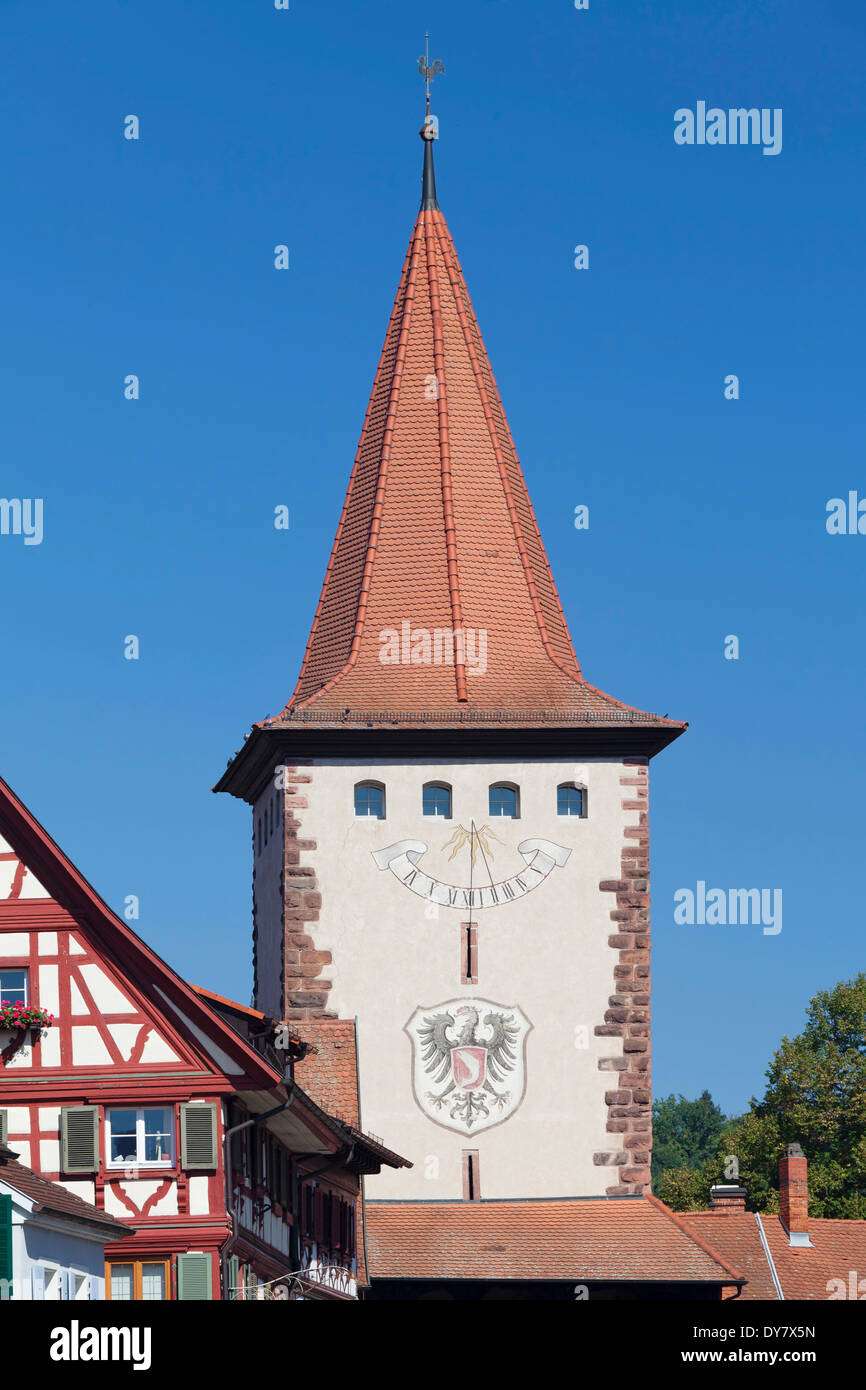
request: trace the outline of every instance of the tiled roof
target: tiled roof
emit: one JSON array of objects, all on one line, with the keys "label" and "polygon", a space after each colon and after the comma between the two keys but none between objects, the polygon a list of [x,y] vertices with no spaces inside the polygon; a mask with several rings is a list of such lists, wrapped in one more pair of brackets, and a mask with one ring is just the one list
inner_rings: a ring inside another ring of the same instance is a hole
[{"label": "tiled roof", "polygon": [[366,1202],[369,1271],[372,1279],[440,1279],[710,1282],[725,1286],[746,1277],[702,1241],[691,1236],[667,1208],[653,1199],[627,1197],[460,1202]]},{"label": "tiled roof", "polygon": [[315,1020],[304,1022],[292,1021],[292,1031],[301,1041],[310,1044],[310,1050],[302,1059],[295,1063],[294,1076],[303,1089],[325,1110],[355,1128],[359,1126],[359,1111],[355,1027],[354,1020]]},{"label": "tiled roof", "polygon": [[[129,1235],[132,1228],[85,1201],[59,1184],[48,1180],[14,1159],[0,1162],[0,1180],[37,1204],[40,1209],[71,1217],[78,1221],[101,1227],[109,1240],[115,1240]],[[5,1147],[4,1152],[11,1152]]]},{"label": "tiled roof", "polygon": [[[840,1279],[848,1290],[851,1269],[858,1272],[858,1280],[866,1276],[866,1221],[808,1218],[809,1247],[792,1247],[778,1215],[761,1215],[761,1222],[779,1283],[785,1300],[828,1300],[833,1287],[831,1281]],[[681,1220],[694,1234],[712,1245],[724,1259],[742,1270],[749,1280],[740,1297],[747,1300],[777,1300],[778,1296],[755,1213],[690,1212],[682,1214]]]},{"label": "tiled roof", "polygon": [[[582,677],[499,394],[448,228],[437,205],[420,210],[412,233],[342,513],[296,690],[281,716],[263,722],[268,728],[334,718],[358,722],[422,721],[487,715],[529,726],[556,718],[568,723],[590,718],[629,723],[649,720],[680,730],[684,726],[632,709],[588,684]],[[420,645],[412,662],[408,634],[421,631],[486,633],[486,670],[481,674],[480,649],[454,653],[451,665]],[[401,659],[395,664],[381,661],[385,631],[399,634]]]},{"label": "tiled roof", "polygon": [[[772,1301],[778,1297],[761,1239],[755,1214],[743,1212],[687,1212],[681,1214],[681,1220],[688,1230],[711,1245],[727,1261],[741,1269],[748,1282],[740,1295],[741,1299]],[[763,1217],[764,1224],[776,1218]]]}]

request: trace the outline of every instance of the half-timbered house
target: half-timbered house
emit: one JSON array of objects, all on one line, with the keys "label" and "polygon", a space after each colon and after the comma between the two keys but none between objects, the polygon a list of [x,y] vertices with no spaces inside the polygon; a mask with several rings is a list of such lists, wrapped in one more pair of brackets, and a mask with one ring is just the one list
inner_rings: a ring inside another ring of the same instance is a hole
[{"label": "half-timbered house", "polygon": [[110,909],[4,782],[0,781],[0,997],[8,1006],[0,1021],[0,1134],[30,1167],[129,1227],[129,1234],[106,1246],[106,1294],[111,1299],[192,1299],[264,1297],[354,1297],[357,1291],[356,1213],[361,1174],[406,1161],[321,1108],[296,1084],[292,1068],[308,1046],[273,1020],[187,984]]}]

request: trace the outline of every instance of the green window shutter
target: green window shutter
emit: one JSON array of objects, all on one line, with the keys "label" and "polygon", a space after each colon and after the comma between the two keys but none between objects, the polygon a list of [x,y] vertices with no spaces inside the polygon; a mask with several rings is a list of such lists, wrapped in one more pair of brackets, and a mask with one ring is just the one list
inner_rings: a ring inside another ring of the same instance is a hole
[{"label": "green window shutter", "polygon": [[178,1300],[210,1300],[212,1296],[211,1287],[211,1256],[204,1253],[184,1253],[177,1256],[177,1292]]},{"label": "green window shutter", "polygon": [[4,1109],[0,1111],[0,1143],[4,1144],[7,1142],[8,1130],[8,1116],[7,1111]]},{"label": "green window shutter", "polygon": [[183,1169],[216,1169],[218,1165],[217,1160],[217,1121],[216,1106],[212,1104],[181,1104],[180,1109],[181,1131],[181,1160]]},{"label": "green window shutter", "polygon": [[230,1256],[227,1262],[227,1275],[229,1288],[226,1291],[227,1300],[238,1300],[240,1297],[240,1262],[238,1256]]},{"label": "green window shutter", "polygon": [[13,1276],[12,1249],[12,1224],[11,1195],[3,1193],[0,1197],[0,1299],[5,1300],[11,1298],[11,1283]]},{"label": "green window shutter", "polygon": [[64,1173],[92,1172],[99,1168],[99,1111],[97,1106],[87,1105],[76,1107],[62,1107],[61,1112],[61,1153],[62,1169]]}]

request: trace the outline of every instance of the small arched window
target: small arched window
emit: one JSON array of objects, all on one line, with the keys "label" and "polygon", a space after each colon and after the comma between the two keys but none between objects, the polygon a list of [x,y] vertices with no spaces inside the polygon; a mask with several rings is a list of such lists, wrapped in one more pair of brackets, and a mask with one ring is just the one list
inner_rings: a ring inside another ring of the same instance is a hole
[{"label": "small arched window", "polygon": [[489,814],[493,816],[519,818],[520,813],[519,802],[519,789],[515,785],[507,783],[492,784],[489,789]]},{"label": "small arched window", "polygon": [[572,782],[558,785],[557,792],[557,815],[562,816],[573,816],[582,818],[586,817],[586,790]]},{"label": "small arched window", "polygon": [[356,784],[354,790],[354,809],[356,817],[370,817],[380,819],[385,819],[385,789],[383,784],[376,782],[369,781]]},{"label": "small arched window", "polygon": [[422,797],[422,812],[425,817],[429,816],[450,819],[452,814],[452,791],[449,785],[442,783],[428,783],[423,786]]}]

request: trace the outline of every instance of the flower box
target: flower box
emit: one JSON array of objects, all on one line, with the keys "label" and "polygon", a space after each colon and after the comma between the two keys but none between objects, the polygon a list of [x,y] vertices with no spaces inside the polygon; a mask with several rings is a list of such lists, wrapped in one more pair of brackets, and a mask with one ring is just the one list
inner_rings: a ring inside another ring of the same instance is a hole
[{"label": "flower box", "polygon": [[20,1045],[29,1040],[31,1045],[43,1030],[51,1026],[55,1020],[54,1015],[48,1011],[16,1002],[0,1001],[0,1051],[7,1047],[11,1041],[17,1040]]}]

